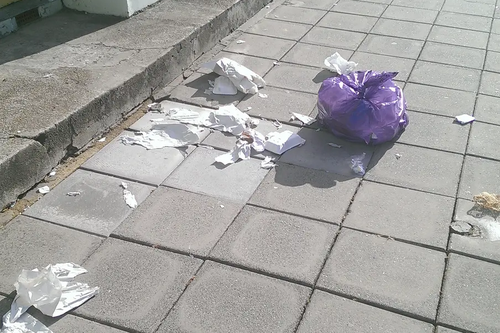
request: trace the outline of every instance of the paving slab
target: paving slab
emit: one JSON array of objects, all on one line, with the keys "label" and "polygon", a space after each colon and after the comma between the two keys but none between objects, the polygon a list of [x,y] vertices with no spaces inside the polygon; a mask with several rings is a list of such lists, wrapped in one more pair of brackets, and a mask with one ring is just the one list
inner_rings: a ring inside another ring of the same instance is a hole
[{"label": "paving slab", "polygon": [[387,7],[387,8],[381,17],[409,21],[425,23],[433,24],[439,12],[435,10],[431,10],[427,9],[406,7],[391,5]]},{"label": "paving slab", "polygon": [[486,333],[500,331],[500,325],[496,312],[491,310],[496,308],[500,302],[500,294],[495,291],[497,287],[497,282],[500,277],[500,266],[482,261],[453,254],[450,257],[443,289],[441,305],[438,318],[438,323],[449,324],[463,329],[480,333]]},{"label": "paving slab", "polygon": [[207,94],[204,92],[211,88],[209,81],[214,81],[219,75],[212,73],[208,74],[198,73],[194,73],[182,84],[173,89],[170,95],[171,100],[200,106],[211,107],[239,102],[246,95],[239,91],[236,95],[221,95]]},{"label": "paving slab", "polygon": [[124,331],[89,320],[75,316],[71,315],[66,315],[59,317],[54,318],[44,315],[39,311],[31,307],[30,312],[35,318],[41,322],[47,327],[54,332],[61,332],[84,333],[92,332],[99,333],[126,333]]},{"label": "paving slab", "polygon": [[499,73],[500,71],[500,63],[499,65],[500,59],[500,52],[495,52],[489,51],[486,56],[485,69],[486,70]]},{"label": "paving slab", "polygon": [[[228,58],[237,62],[246,67],[250,69],[257,74],[263,77],[274,65],[272,60],[268,59],[251,56],[240,54],[231,53],[231,52],[222,51],[218,53],[213,57],[212,61],[216,61],[222,58]],[[200,67],[196,70],[201,73],[208,74],[212,72],[210,69]]]},{"label": "paving slab", "polygon": [[331,72],[326,70],[317,69],[309,67],[303,67],[295,65],[284,64],[274,67],[264,78],[268,85],[281,88],[316,94],[320,88],[321,84],[325,79],[335,75]]},{"label": "paving slab", "polygon": [[[77,170],[27,210],[24,215],[48,221],[65,226],[104,236],[108,236],[133,210],[125,202],[123,195],[123,189],[120,185],[124,180],[128,185],[128,189],[135,197],[138,204],[145,200],[148,195],[153,191],[153,187],[84,170]],[[68,192],[82,192],[76,196],[67,196]]]},{"label": "paving slab", "polygon": [[[356,176],[350,167],[352,158],[354,156],[365,154],[363,161],[364,165],[368,165],[373,152],[373,147],[358,143],[351,143],[340,139],[325,131],[318,131],[307,128],[302,128],[297,134],[307,141],[303,146],[295,148],[284,153],[280,159],[281,162],[308,168],[330,172],[345,176],[354,178]],[[335,148],[328,145],[330,142],[342,146],[342,148]]]},{"label": "paving slab", "polygon": [[421,60],[433,61],[445,64],[467,67],[471,68],[482,69],[485,59],[485,50],[445,44],[431,42],[427,42],[420,57]]},{"label": "paving slab", "polygon": [[488,33],[476,31],[454,28],[439,26],[434,26],[431,31],[428,38],[429,41],[437,42],[456,45],[483,49],[487,49],[486,48],[488,41]]},{"label": "paving slab", "polygon": [[246,267],[266,273],[284,277],[288,280],[298,281],[312,286],[323,265],[338,229],[336,226],[311,220],[304,218],[254,207],[246,206],[211,252],[210,257],[242,267]]},{"label": "paving slab", "polygon": [[207,261],[157,332],[162,333],[198,332],[202,331],[226,333],[240,332],[245,333],[261,332],[288,333],[294,332],[296,326],[299,322],[304,307],[310,293],[310,289],[302,286],[215,263]]},{"label": "paving slab", "polygon": [[[450,250],[457,253],[470,255],[495,261],[500,262],[500,241],[489,238],[490,235],[485,235],[481,237],[474,237],[452,233],[450,243]],[[493,223],[500,223],[500,218],[496,214],[489,211],[480,209],[471,201],[462,199],[458,199],[454,219],[456,221],[463,221],[473,225],[477,226],[484,231],[484,226]]]},{"label": "paving slab", "polygon": [[335,12],[340,12],[354,14],[370,16],[379,17],[383,12],[387,6],[383,4],[379,4],[370,2],[355,1],[347,0],[340,0],[331,10]]},{"label": "paving slab", "polygon": [[109,238],[103,244],[88,260],[85,264],[88,273],[84,275],[86,284],[100,286],[101,293],[74,311],[77,314],[92,319],[117,325],[142,332],[154,332],[197,270],[202,264],[201,260],[123,241]]},{"label": "paving slab", "polygon": [[500,74],[491,72],[483,71],[482,77],[481,80],[481,85],[479,91],[481,93],[497,97],[500,96]]},{"label": "paving slab", "polygon": [[418,60],[412,72],[409,81],[416,83],[426,84],[436,86],[473,92],[477,91],[481,74],[481,70],[472,69],[461,67],[440,64],[422,61]]},{"label": "paving slab", "polygon": [[244,54],[272,59],[279,59],[289,51],[293,47],[295,43],[294,41],[249,34],[242,34],[238,40],[244,40],[246,43],[237,44],[235,40],[223,50],[231,52]]},{"label": "paving slab", "polygon": [[286,0],[283,5],[290,5],[288,6],[307,8],[320,9],[327,10],[331,8],[333,4],[331,0],[310,0],[306,2],[302,1],[294,0]]},{"label": "paving slab", "polygon": [[257,95],[247,95],[238,105],[239,110],[245,110],[251,107],[251,110],[247,111],[248,114],[255,117],[264,117],[270,119],[276,119],[282,122],[288,122],[290,119],[290,112],[298,112],[306,115],[310,115],[317,101],[317,95],[309,93],[305,93],[267,86],[265,89],[265,94],[267,94],[269,98],[261,98]]},{"label": "paving slab", "polygon": [[[442,11],[439,15],[435,23],[437,25],[467,29],[481,31],[489,33],[492,21],[492,17],[487,17],[450,12]],[[478,5],[477,1],[474,5],[469,7],[472,7]],[[479,4],[480,7],[483,4]]]},{"label": "paving slab", "polygon": [[341,30],[320,27],[316,26],[311,29],[301,40],[303,42],[312,44],[332,47],[344,49],[355,50],[363,40],[367,36],[363,33]]},{"label": "paving slab", "polygon": [[465,159],[460,182],[459,197],[471,200],[473,196],[482,192],[497,193],[500,186],[500,174],[491,171],[499,170],[500,166],[500,162],[473,156],[466,156]]},{"label": "paving slab", "polygon": [[171,249],[201,256],[207,256],[210,251],[240,211],[243,205],[194,193],[168,188],[160,187],[135,211],[127,218],[113,234],[117,236]]},{"label": "paving slab", "polygon": [[169,186],[176,188],[212,196],[237,202],[244,203],[248,200],[264,178],[268,171],[260,167],[261,160],[251,159],[243,161],[224,167],[215,162],[215,158],[221,154],[220,151],[198,148],[182,163],[180,168],[176,169],[166,180],[163,184]]},{"label": "paving slab", "polygon": [[283,57],[282,61],[287,62],[308,66],[324,68],[324,60],[328,57],[336,52],[340,53],[345,59],[349,59],[353,53],[353,51],[344,49],[322,46],[302,43],[298,43]]},{"label": "paving slab", "polygon": [[478,96],[474,114],[477,120],[491,123],[495,124],[500,125],[500,110],[497,105],[500,105],[500,98],[489,96],[479,94]]},{"label": "paving slab", "polygon": [[267,18],[287,21],[305,24],[309,24],[313,25],[317,23],[327,12],[323,10],[302,8],[290,6],[279,6],[268,14],[266,16]]},{"label": "paving slab", "polygon": [[452,219],[455,199],[381,184],[364,181],[358,191],[343,225],[348,227],[418,243],[446,249],[449,228],[449,224]]},{"label": "paving slab", "polygon": [[300,39],[311,29],[312,25],[289,22],[284,21],[267,19],[263,19],[254,25],[249,28],[246,32],[272,37],[295,40],[296,42]]},{"label": "paving slab", "polygon": [[[455,196],[457,188],[457,184],[461,169],[462,159],[462,155],[399,144],[395,144],[389,148],[381,146],[375,152],[365,177],[370,180],[381,182],[443,195]],[[400,158],[395,157],[396,154],[401,154]]]},{"label": "paving slab", "polygon": [[318,282],[319,287],[353,297],[357,299],[363,299],[390,308],[433,320],[436,313],[445,261],[444,253],[376,236],[348,230],[343,230],[337,240]]},{"label": "paving slab", "polygon": [[500,52],[500,34],[491,34],[490,37],[487,49],[493,51]]},{"label": "paving slab", "polygon": [[461,114],[472,114],[474,109],[475,99],[476,95],[475,92],[468,92],[449,89],[438,87],[427,86],[423,84],[407,83],[404,89],[404,93],[408,103],[408,109],[423,112],[434,114],[451,116],[454,117]]},{"label": "paving slab", "polygon": [[398,140],[398,142],[420,146],[426,148],[432,148],[465,154],[470,125],[461,125],[455,122],[455,118],[440,116],[417,112],[408,111],[408,116],[410,120],[410,126],[408,126]]},{"label": "paving slab", "polygon": [[337,12],[329,12],[326,16],[317,23],[317,26],[350,31],[355,31],[359,32],[368,33],[373,27],[377,21],[377,17],[372,17],[360,15],[356,15]]},{"label": "paving slab", "polygon": [[498,19],[493,19],[493,23],[491,29],[491,33],[494,34],[500,34],[500,20]]},{"label": "paving slab", "polygon": [[470,5],[470,2],[463,0],[447,0],[442,8],[443,11],[447,11],[459,13],[463,13],[472,15],[485,16],[489,17],[493,16],[495,8],[495,3],[485,3],[475,2],[473,6]]},{"label": "paving slab", "polygon": [[420,8],[434,10],[440,10],[445,0],[428,1],[426,0],[393,0],[392,5]]},{"label": "paving slab", "polygon": [[500,152],[498,148],[500,144],[500,140],[499,136],[500,132],[500,126],[496,125],[487,124],[478,122],[474,122],[472,125],[469,142],[469,145],[467,151],[469,154],[500,160]]},{"label": "paving slab", "polygon": [[43,268],[50,264],[54,264],[64,262],[73,262],[77,264],[82,264],[99,246],[103,240],[102,238],[41,221],[24,216],[19,216],[11,222],[4,228],[0,229],[0,259],[2,262],[2,270],[0,270],[0,292],[8,294],[15,290],[13,285],[19,275],[23,269],[31,270],[37,268]]},{"label": "paving slab", "polygon": [[398,58],[390,56],[373,54],[364,52],[356,51],[350,60],[358,63],[356,70],[371,70],[380,71],[399,72],[396,78],[403,81],[407,80],[412,69],[416,61],[412,59]]},{"label": "paving slab", "polygon": [[423,41],[406,39],[395,37],[374,35],[369,34],[360,46],[358,50],[370,53],[401,57],[408,58],[417,59],[423,46]]},{"label": "paving slab", "polygon": [[408,31],[411,31],[411,38],[419,40],[425,40],[430,32],[432,25],[428,24],[412,22],[397,20],[392,19],[380,18],[371,31],[371,33],[389,36],[402,37],[402,38],[409,37]]},{"label": "paving slab", "polygon": [[190,152],[194,150],[193,146],[181,148],[173,148],[167,147],[160,149],[149,150],[141,146],[135,145],[126,145],[121,142],[121,137],[126,136],[134,136],[134,132],[125,131],[117,138],[110,143],[85,163],[82,166],[82,168],[132,180],[146,183],[152,185],[157,186],[163,182],[166,178],[187,156]]},{"label": "paving slab", "polygon": [[381,333],[397,333],[401,332],[416,333],[429,333],[433,332],[433,325],[377,308],[350,300],[318,290],[315,290],[302,321],[297,332],[300,333],[307,333],[311,332],[320,333],[360,333],[364,332]]},{"label": "paving slab", "polygon": [[339,224],[342,220],[359,183],[359,179],[343,176],[333,173],[296,166],[278,162],[278,166],[269,172],[250,200],[250,203],[269,208]]}]

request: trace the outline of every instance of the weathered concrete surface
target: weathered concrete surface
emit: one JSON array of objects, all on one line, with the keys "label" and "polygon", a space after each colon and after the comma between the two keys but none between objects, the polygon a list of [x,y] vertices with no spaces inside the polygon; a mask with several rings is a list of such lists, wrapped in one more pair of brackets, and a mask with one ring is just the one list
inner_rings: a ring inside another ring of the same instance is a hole
[{"label": "weathered concrete surface", "polygon": [[33,167],[31,159],[18,155],[30,177],[17,171],[9,158],[0,158],[0,208],[41,180],[45,173],[65,156],[82,148],[91,140],[120,121],[127,112],[150,96],[152,90],[167,85],[198,57],[250,18],[270,0],[221,0],[208,2],[192,0],[170,0],[162,2],[127,20],[80,13],[65,10],[49,18],[37,22],[7,37],[0,40],[0,97],[0,137],[7,141],[0,146],[0,156],[16,156],[18,151],[25,152],[27,148],[14,141],[8,138],[17,137],[34,140],[30,145],[37,148],[39,164],[45,168]]}]

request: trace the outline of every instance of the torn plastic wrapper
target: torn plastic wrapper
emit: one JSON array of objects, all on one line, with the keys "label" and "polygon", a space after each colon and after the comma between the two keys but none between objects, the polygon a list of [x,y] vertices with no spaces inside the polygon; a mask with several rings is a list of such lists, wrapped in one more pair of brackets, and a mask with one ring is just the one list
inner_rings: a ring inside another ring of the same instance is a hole
[{"label": "torn plastic wrapper", "polygon": [[[2,329],[0,329],[0,333],[53,333],[53,331],[51,330],[42,323],[28,313],[24,313],[16,322],[10,322],[10,318],[4,318]],[[10,312],[6,314],[10,316]]]},{"label": "torn plastic wrapper", "polygon": [[266,156],[264,160],[261,163],[261,168],[266,169],[271,169],[275,167],[277,165],[274,162],[273,158],[269,156]]},{"label": "torn plastic wrapper", "polygon": [[23,270],[14,285],[16,289],[17,294],[11,306],[11,310],[3,316],[3,326],[16,332],[15,328],[32,326],[33,327],[37,326],[35,319],[27,314],[23,315],[29,307],[34,306],[44,314],[48,316],[55,317],[59,316],[79,306],[97,294],[100,288],[96,287],[90,287],[86,284],[72,281],[76,276],[88,272],[82,267],[73,263],[62,263],[64,264],[49,265],[41,270],[36,269],[32,270]]},{"label": "torn plastic wrapper", "polygon": [[303,125],[310,125],[316,121],[316,119],[299,113],[292,113],[293,117],[296,119],[297,119],[303,123]]},{"label": "torn plastic wrapper", "polygon": [[246,129],[242,134],[237,142],[235,147],[229,152],[219,156],[215,160],[216,162],[221,163],[225,165],[236,163],[240,159],[245,160],[250,158],[251,154],[251,150],[253,149],[257,152],[263,152],[265,148],[265,137],[261,133],[256,131],[252,129]]},{"label": "torn plastic wrapper", "polygon": [[126,203],[129,207],[134,209],[137,208],[138,205],[135,197],[129,190],[125,189],[124,188],[123,193],[124,199]]},{"label": "torn plastic wrapper", "polygon": [[50,190],[49,186],[45,186],[38,188],[38,192],[42,194],[45,194],[50,192]]},{"label": "torn plastic wrapper", "polygon": [[220,60],[207,63],[202,67],[207,68],[219,75],[227,77],[238,90],[246,94],[256,94],[259,88],[264,87],[266,83],[259,75],[235,61],[227,58],[221,58]]},{"label": "torn plastic wrapper", "polygon": [[297,146],[303,145],[306,141],[298,135],[288,130],[281,132],[272,132],[267,135],[267,140],[265,143],[265,149],[276,154],[280,155],[289,150]]},{"label": "torn plastic wrapper", "polygon": [[121,137],[122,143],[131,145],[133,144],[140,145],[149,150],[152,149],[158,149],[166,147],[182,147],[199,142],[199,138],[196,132],[191,128],[183,124],[164,124],[160,125],[155,125],[153,130],[146,132],[140,132],[141,135],[127,136]]},{"label": "torn plastic wrapper", "polygon": [[349,61],[343,58],[340,54],[336,52],[336,53],[326,58],[324,62],[325,67],[332,72],[336,72],[341,75],[344,74],[350,74],[355,69],[358,64],[352,61]]},{"label": "torn plastic wrapper", "polygon": [[500,222],[486,219],[479,219],[471,223],[463,221],[458,221],[452,222],[451,227],[455,233],[462,235],[462,236],[475,237],[490,241],[500,241]]},{"label": "torn plastic wrapper", "polygon": [[361,176],[363,176],[366,172],[365,173],[365,168],[363,164],[363,159],[365,158],[366,154],[364,153],[360,155],[351,156],[351,169],[357,174]]}]

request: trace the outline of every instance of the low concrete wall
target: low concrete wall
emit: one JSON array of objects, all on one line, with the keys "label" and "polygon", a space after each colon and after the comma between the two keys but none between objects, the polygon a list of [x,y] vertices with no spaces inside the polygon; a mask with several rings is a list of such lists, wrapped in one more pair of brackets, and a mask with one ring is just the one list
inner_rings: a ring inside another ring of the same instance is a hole
[{"label": "low concrete wall", "polygon": [[71,9],[88,12],[89,13],[109,15],[124,17],[129,17],[138,11],[158,1],[159,0],[63,0],[65,6]]}]

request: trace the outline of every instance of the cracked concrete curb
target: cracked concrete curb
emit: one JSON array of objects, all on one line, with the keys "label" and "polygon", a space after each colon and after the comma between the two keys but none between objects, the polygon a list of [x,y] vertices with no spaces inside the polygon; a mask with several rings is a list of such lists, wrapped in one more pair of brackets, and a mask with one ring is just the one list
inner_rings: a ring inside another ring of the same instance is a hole
[{"label": "cracked concrete curb", "polygon": [[[182,73],[190,64],[266,6],[272,0],[219,0],[207,5],[194,0],[160,1],[134,17],[24,58],[4,61],[0,67],[0,82],[11,83],[0,85],[0,95],[7,96],[0,107],[5,109],[7,121],[0,128],[0,207],[3,207],[31,188],[66,156],[82,148],[92,140],[121,121],[126,114],[149,97],[152,90],[164,87]],[[37,128],[37,123],[47,121],[51,126]],[[51,106],[61,112],[53,114],[46,110]],[[15,119],[16,112],[23,115],[22,120]],[[55,78],[46,78],[48,70]],[[85,63],[79,67],[73,66],[73,62],[80,64]],[[59,65],[53,65],[54,59],[58,59]],[[93,68],[93,63],[99,63],[98,68]],[[49,106],[39,102],[36,98],[41,99]],[[22,38],[13,34],[11,38]],[[37,24],[44,24],[43,20]]]}]

